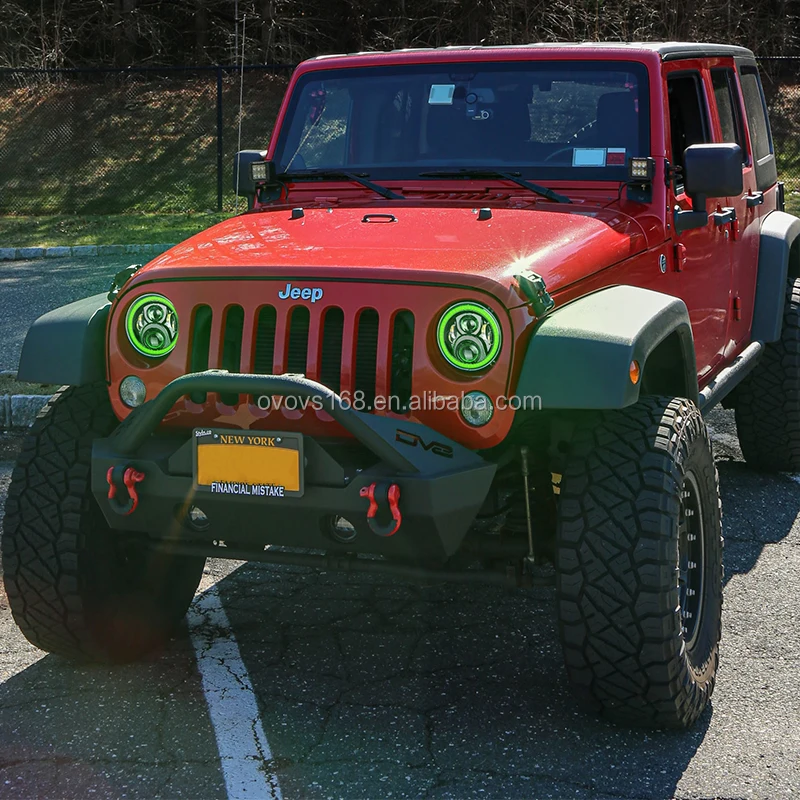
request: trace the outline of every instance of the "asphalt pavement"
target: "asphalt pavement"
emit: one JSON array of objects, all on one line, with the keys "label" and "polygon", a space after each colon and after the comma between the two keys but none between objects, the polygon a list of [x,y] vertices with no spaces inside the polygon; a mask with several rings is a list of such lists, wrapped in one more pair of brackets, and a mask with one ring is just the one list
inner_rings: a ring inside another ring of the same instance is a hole
[{"label": "asphalt pavement", "polygon": [[[800,792],[800,632],[795,613],[800,591],[800,484],[792,477],[753,473],[742,461],[730,412],[716,411],[710,418],[723,495],[726,577],[721,668],[713,702],[694,729],[684,733],[632,730],[616,727],[580,710],[569,693],[556,635],[552,594],[545,590],[508,592],[490,587],[417,586],[384,577],[319,574],[303,569],[211,560],[186,625],[167,650],[143,663],[114,668],[77,666],[29,646],[14,625],[4,595],[0,592],[0,798],[236,797],[233,781],[256,763],[264,783],[240,790],[239,796],[382,798],[610,798],[791,797]],[[0,265],[0,332],[25,325],[55,298],[77,299],[92,286],[107,287],[108,273],[94,258],[90,268],[37,262],[34,269],[53,270],[39,283],[47,298],[18,288],[19,308],[7,306],[9,274],[22,281],[28,266]],[[0,440],[0,515],[18,440]],[[248,734],[258,745],[256,754],[248,752]],[[10,369],[15,357],[3,351]]]},{"label": "asphalt pavement", "polygon": [[23,341],[29,325],[39,316],[56,307],[108,290],[115,274],[136,261],[136,254],[114,258],[90,257],[79,259],[39,259],[27,261],[0,262],[0,370],[16,370]]}]

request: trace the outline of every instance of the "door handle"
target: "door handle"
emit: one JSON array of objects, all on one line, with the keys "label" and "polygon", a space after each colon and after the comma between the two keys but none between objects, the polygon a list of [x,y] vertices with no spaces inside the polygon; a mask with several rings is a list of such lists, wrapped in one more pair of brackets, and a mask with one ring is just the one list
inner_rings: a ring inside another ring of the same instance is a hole
[{"label": "door handle", "polygon": [[713,218],[715,226],[719,227],[728,224],[733,223],[736,219],[736,212],[734,207],[726,207],[719,211],[715,212],[710,216]]},{"label": "door handle", "polygon": [[745,196],[746,202],[746,207],[751,208],[763,204],[764,200],[764,196],[762,191],[756,191],[749,194]]}]

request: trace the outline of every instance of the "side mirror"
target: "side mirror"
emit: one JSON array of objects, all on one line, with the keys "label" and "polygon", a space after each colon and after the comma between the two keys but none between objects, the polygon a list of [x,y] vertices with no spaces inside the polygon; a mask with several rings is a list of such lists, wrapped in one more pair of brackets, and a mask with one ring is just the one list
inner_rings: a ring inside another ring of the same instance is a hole
[{"label": "side mirror", "polygon": [[252,198],[256,192],[258,186],[276,183],[276,174],[274,162],[265,161],[266,152],[257,150],[244,150],[238,152],[234,158],[233,173],[233,186],[238,195]]},{"label": "side mirror", "polygon": [[675,216],[676,229],[678,233],[693,228],[704,227],[708,222],[709,217],[706,206],[708,197],[726,197],[740,194],[743,189],[742,166],[742,152],[738,144],[731,143],[691,145],[684,152],[683,178],[686,194],[692,199],[692,211],[676,211]]}]

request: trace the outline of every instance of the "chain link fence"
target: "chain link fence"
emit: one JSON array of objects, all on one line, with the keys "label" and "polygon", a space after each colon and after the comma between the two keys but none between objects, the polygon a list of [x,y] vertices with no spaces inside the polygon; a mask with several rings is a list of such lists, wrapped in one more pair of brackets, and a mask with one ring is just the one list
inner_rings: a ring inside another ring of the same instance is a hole
[{"label": "chain link fence", "polygon": [[792,212],[800,214],[800,57],[775,57],[761,60],[760,67],[769,110],[779,174],[779,178],[785,182],[788,203]]},{"label": "chain link fence", "polygon": [[[0,214],[110,214],[130,212],[195,212],[233,210],[235,202],[231,175],[234,156],[238,146],[240,78],[235,67],[159,69],[38,71],[10,70],[0,71]],[[242,97],[242,148],[265,147],[293,66],[245,67]]]},{"label": "chain link fence", "polygon": [[[85,69],[54,71],[0,70],[0,214],[112,214],[132,212],[182,212],[233,211],[235,204],[231,175],[234,155],[238,148],[239,98],[242,89],[242,148],[266,147],[293,66],[289,65],[246,66],[242,87],[236,67],[107,69]],[[787,194],[800,196],[800,57],[796,58],[763,59],[762,66],[781,178],[786,182]]]}]

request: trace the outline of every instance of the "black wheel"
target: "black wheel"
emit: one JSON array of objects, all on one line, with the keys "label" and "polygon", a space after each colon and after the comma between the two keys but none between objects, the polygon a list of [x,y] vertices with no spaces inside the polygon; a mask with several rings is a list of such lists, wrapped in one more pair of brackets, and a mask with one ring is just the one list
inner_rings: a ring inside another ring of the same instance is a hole
[{"label": "black wheel", "polygon": [[722,599],[722,557],[721,512],[717,474],[705,424],[697,407],[686,399],[650,397],[625,410],[599,413],[579,419],[567,458],[558,504],[557,561],[557,598],[560,632],[568,674],[578,694],[593,707],[617,722],[655,727],[688,727],[700,716],[713,691],[718,663]]},{"label": "black wheel", "polygon": [[800,279],[789,279],[787,287],[781,338],[776,342],[768,344],[758,364],[737,389],[735,395],[736,421],[739,439],[743,454],[748,464],[757,469],[772,471],[800,471]]},{"label": "black wheel", "polygon": [[92,439],[109,435],[117,423],[110,406],[105,384],[63,389],[46,406],[27,437],[12,476],[5,509],[2,554],[5,585],[13,617],[28,640],[41,649],[75,659],[107,662],[132,660],[164,644],[178,621],[184,616],[202,574],[204,560],[152,553],[133,537],[123,537],[108,527],[90,490],[90,463]]}]

